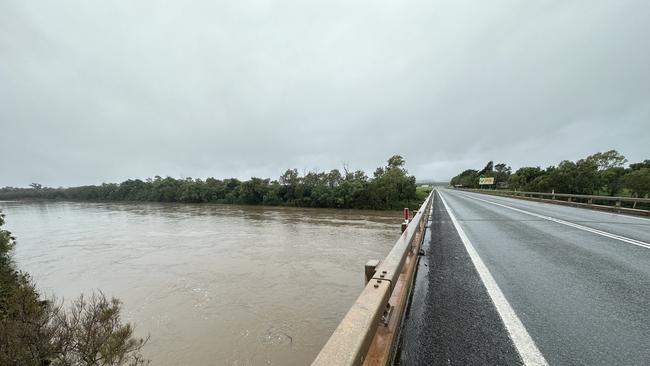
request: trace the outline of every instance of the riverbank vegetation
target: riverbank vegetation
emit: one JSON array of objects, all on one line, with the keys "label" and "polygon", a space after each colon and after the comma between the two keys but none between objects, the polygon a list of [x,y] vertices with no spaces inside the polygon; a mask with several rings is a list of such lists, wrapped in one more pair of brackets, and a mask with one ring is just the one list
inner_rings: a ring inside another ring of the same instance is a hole
[{"label": "riverbank vegetation", "polygon": [[148,363],[139,352],[147,341],[133,337],[133,327],[120,321],[120,302],[116,299],[109,300],[101,293],[96,293],[88,297],[81,296],[70,304],[67,308],[60,302],[53,299],[43,299],[30,279],[29,275],[16,269],[10,254],[16,242],[9,232],[2,229],[4,222],[4,216],[0,211],[0,365],[13,365],[38,366],[49,365],[72,366],[102,366],[143,365]]},{"label": "riverbank vegetation", "polygon": [[25,199],[23,198],[103,201],[139,201],[199,203],[204,202],[258,205],[276,205],[329,208],[394,209],[406,207],[417,208],[421,202],[416,191],[415,177],[408,174],[405,166],[406,162],[401,156],[395,155],[388,160],[386,165],[375,170],[373,176],[369,177],[362,170],[342,172],[336,169],[326,172],[309,172],[301,176],[296,169],[289,169],[276,180],[253,177],[245,182],[235,178],[223,179],[208,178],[204,180],[189,178],[179,179],[157,176],[146,180],[132,179],[119,183],[114,183],[66,188],[52,188],[44,187],[39,184],[33,184],[28,188],[5,187],[0,189],[0,199]]},{"label": "riverbank vegetation", "polygon": [[650,196],[650,159],[627,165],[627,159],[615,150],[609,151],[596,153],[574,162],[566,160],[561,162],[556,166],[550,166],[544,169],[538,166],[534,167],[523,167],[512,173],[511,168],[504,163],[494,165],[491,161],[481,170],[468,169],[453,178],[450,183],[454,187],[479,188],[479,178],[494,177],[496,182],[490,187],[513,190],[536,192],[548,192],[591,195],[645,197]]}]

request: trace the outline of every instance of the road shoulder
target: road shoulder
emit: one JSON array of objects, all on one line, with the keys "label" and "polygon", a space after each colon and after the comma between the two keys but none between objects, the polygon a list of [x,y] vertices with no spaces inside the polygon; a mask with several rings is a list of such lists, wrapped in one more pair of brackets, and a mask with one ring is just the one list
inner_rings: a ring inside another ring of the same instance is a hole
[{"label": "road shoulder", "polygon": [[418,264],[418,272],[408,313],[404,325],[396,364],[401,365],[523,365],[522,361],[496,309],[439,196],[434,201],[432,220],[423,245],[424,255]]}]

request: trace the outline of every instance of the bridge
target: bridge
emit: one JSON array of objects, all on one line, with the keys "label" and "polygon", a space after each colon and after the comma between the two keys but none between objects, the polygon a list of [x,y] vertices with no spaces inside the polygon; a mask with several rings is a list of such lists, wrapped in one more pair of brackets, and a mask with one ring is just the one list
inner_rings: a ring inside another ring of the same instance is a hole
[{"label": "bridge", "polygon": [[415,215],[403,224],[404,232],[386,258],[366,264],[366,286],[311,366],[356,365],[650,365],[650,219],[632,214],[649,216],[650,212],[636,206],[649,204],[650,200],[606,197],[493,191],[489,192],[439,189],[433,191]]}]

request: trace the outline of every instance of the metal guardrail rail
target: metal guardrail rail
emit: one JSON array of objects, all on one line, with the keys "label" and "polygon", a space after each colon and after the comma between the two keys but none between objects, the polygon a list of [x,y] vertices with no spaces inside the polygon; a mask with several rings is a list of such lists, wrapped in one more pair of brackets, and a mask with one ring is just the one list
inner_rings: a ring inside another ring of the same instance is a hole
[{"label": "metal guardrail rail", "polygon": [[[351,366],[361,365],[367,360],[371,347],[385,348],[382,350],[376,350],[372,364],[387,364],[390,360],[392,352],[386,348],[392,348],[402,317],[402,313],[406,304],[406,299],[415,270],[415,264],[433,200],[435,190],[432,190],[385,259],[376,266],[374,273],[357,299],[313,362],[311,366]],[[390,334],[379,334],[380,323]]]},{"label": "metal guardrail rail", "polygon": [[[472,189],[459,189],[462,190],[476,192],[500,196],[504,196],[532,200],[542,200],[549,201],[553,203],[610,211],[646,216],[650,216],[650,210],[640,209],[636,208],[637,203],[650,204],[650,198],[642,198],[609,196],[585,195],[557,193],[527,192],[500,190]],[[626,207],[622,206],[622,202],[632,203],[632,207]],[[598,202],[613,202],[613,205],[598,204]]]}]

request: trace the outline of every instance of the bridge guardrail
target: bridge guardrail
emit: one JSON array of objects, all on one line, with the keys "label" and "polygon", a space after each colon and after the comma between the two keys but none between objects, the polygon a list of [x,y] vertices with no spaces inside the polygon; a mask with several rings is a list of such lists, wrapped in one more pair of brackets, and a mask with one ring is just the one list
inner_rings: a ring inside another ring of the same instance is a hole
[{"label": "bridge guardrail", "polygon": [[[415,264],[433,200],[435,190],[432,190],[385,259],[376,266],[374,274],[357,299],[313,362],[311,366],[352,366],[361,365],[368,360],[369,349],[376,347],[382,349],[374,351],[373,365],[377,360],[386,365],[392,356],[391,349],[396,338],[396,332],[402,320],[402,314],[406,304],[406,299],[415,270]],[[385,332],[380,332],[378,328],[383,319]]]},{"label": "bridge guardrail", "polygon": [[[547,200],[553,203],[604,210],[637,215],[650,216],[650,210],[636,208],[638,203],[650,204],[650,198],[642,198],[609,196],[587,195],[556,193],[533,192],[500,190],[474,189],[458,188],[454,189],[483,193],[500,196],[505,196],[531,200]],[[623,207],[622,202],[632,203],[632,207]],[[613,205],[600,204],[597,202],[613,202]]]}]

